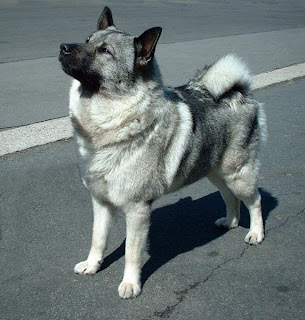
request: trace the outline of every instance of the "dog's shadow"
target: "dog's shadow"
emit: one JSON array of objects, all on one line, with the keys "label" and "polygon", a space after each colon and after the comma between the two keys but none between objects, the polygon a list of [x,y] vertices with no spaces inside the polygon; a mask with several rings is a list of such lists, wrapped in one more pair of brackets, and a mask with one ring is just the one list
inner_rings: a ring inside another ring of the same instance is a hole
[{"label": "dog's shadow", "polygon": [[[142,286],[150,276],[163,265],[180,254],[193,250],[194,248],[202,246],[210,242],[223,235],[226,231],[218,228],[214,225],[215,220],[225,215],[225,205],[219,193],[215,192],[197,200],[193,200],[189,197],[182,199],[174,204],[159,208],[152,212],[148,252],[150,257],[142,269]],[[269,214],[277,205],[278,201],[267,191],[260,189],[262,198],[263,218],[265,222]],[[124,255],[125,240],[115,251],[105,258],[102,269],[106,268]],[[241,217],[239,225],[249,229],[249,215],[247,210],[242,204],[241,209]]]}]

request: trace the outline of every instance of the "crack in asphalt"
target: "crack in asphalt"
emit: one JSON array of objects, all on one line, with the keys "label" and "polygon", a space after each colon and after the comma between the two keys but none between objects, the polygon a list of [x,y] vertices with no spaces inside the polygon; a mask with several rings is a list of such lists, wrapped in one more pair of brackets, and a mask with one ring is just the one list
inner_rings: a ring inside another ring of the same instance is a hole
[{"label": "crack in asphalt", "polygon": [[[147,320],[153,317],[157,317],[163,319],[169,318],[174,311],[176,307],[182,303],[185,299],[188,293],[199,286],[204,284],[212,278],[215,272],[223,266],[232,261],[236,261],[242,258],[245,253],[252,245],[245,245],[247,246],[243,249],[238,257],[231,258],[227,260],[213,268],[208,276],[204,280],[195,282],[187,287],[186,289],[179,291],[174,292],[177,296],[177,301],[175,304],[167,306],[164,310],[160,311],[156,311],[148,318],[142,320]],[[266,230],[265,234],[267,235],[269,232],[282,227],[290,220],[299,216],[305,211],[305,207],[294,215],[288,217],[279,225]]]},{"label": "crack in asphalt", "polygon": [[305,209],[305,207],[297,213],[293,215],[289,216],[281,223],[277,226],[270,228],[267,230],[266,230],[265,234],[267,235],[269,232],[282,227],[283,226],[290,220],[293,218],[297,217],[303,213],[304,213]]},{"label": "crack in asphalt", "polygon": [[186,296],[190,291],[203,284],[210,280],[210,279],[218,269],[219,269],[224,265],[232,261],[240,259],[248,249],[251,245],[247,245],[242,251],[238,257],[231,258],[218,265],[212,269],[210,273],[204,280],[195,282],[187,287],[186,289],[179,291],[174,292],[177,296],[177,303],[174,304],[166,307],[164,310],[154,312],[154,314],[145,320],[151,319],[153,315],[154,316],[164,319],[169,318],[177,306],[183,302]]}]

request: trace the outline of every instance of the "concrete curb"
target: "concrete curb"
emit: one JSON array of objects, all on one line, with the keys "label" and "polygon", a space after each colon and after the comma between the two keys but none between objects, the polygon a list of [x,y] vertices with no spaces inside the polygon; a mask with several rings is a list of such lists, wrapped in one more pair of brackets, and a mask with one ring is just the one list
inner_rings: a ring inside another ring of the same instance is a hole
[{"label": "concrete curb", "polygon": [[[33,147],[71,138],[73,134],[73,129],[69,117],[60,118],[11,129],[5,130],[0,132],[0,156],[2,156]],[[299,78],[305,77],[305,63],[301,63],[272,71],[259,74],[254,76],[252,88],[254,90],[261,89],[273,85]]]}]

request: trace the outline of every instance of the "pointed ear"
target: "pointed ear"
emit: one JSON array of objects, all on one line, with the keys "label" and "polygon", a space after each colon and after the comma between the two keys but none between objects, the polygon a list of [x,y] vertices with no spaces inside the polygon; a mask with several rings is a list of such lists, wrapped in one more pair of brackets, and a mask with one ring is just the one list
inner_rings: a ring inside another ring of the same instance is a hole
[{"label": "pointed ear", "polygon": [[98,30],[104,30],[109,27],[112,26],[114,26],[113,21],[112,15],[111,11],[109,7],[105,6],[104,10],[103,11],[98,20],[97,27]]},{"label": "pointed ear", "polygon": [[137,62],[141,64],[146,64],[153,58],[155,50],[155,48],[162,31],[162,28],[158,27],[154,27],[154,28],[149,29],[143,33],[143,34],[136,38],[134,40],[136,51]]}]

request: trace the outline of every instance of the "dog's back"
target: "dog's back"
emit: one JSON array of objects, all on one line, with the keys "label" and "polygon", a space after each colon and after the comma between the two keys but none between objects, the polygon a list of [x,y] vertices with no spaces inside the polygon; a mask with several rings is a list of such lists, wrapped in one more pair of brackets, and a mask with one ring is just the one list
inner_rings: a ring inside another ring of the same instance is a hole
[{"label": "dog's back", "polygon": [[177,177],[176,185],[188,184],[197,180],[225,162],[225,157],[228,152],[235,153],[235,157],[230,156],[230,164],[232,168],[240,166],[241,162],[257,158],[257,152],[266,133],[265,118],[262,106],[253,99],[250,92],[251,78],[248,69],[242,61],[233,55],[227,55],[214,64],[205,68],[184,86],[175,88],[175,91],[187,105],[192,118],[192,134],[183,158]]}]

